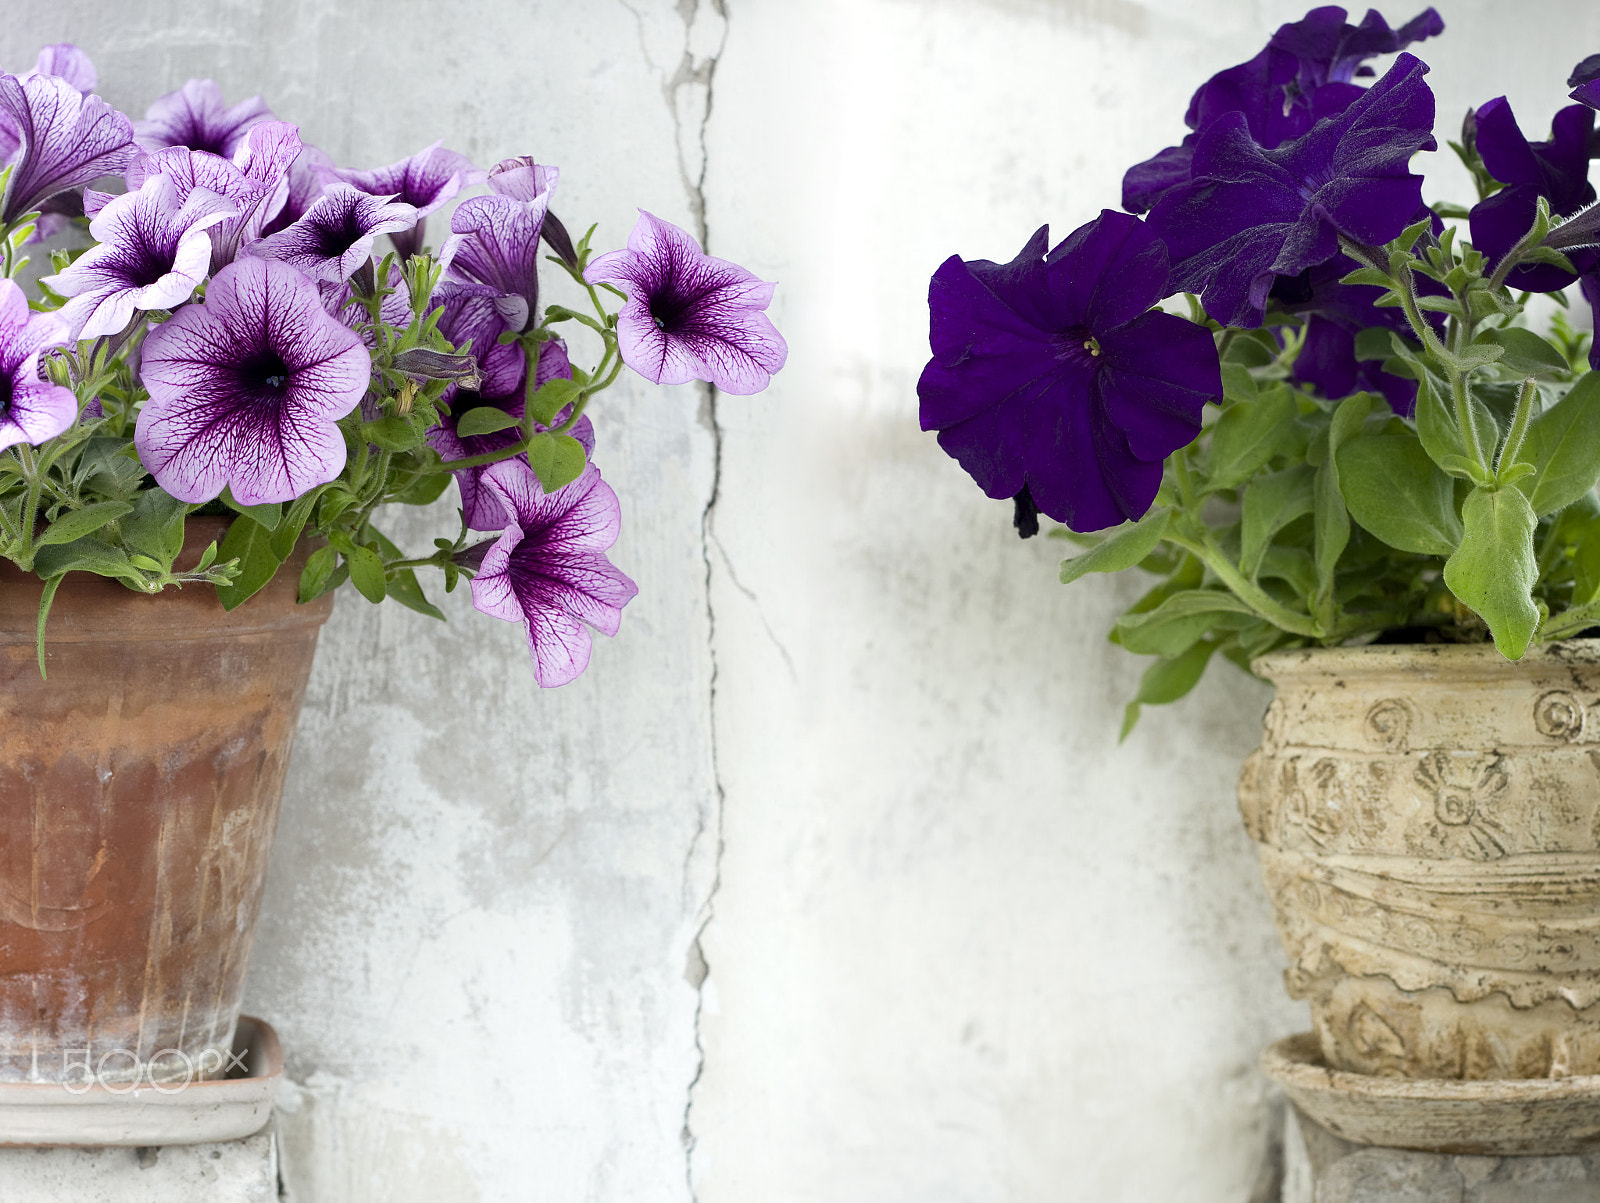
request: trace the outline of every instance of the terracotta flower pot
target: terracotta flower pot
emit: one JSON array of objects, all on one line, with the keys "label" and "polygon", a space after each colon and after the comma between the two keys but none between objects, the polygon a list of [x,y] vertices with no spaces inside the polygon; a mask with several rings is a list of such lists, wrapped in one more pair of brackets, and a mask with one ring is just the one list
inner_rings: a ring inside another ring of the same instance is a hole
[{"label": "terracotta flower pot", "polygon": [[1277,685],[1260,748],[1247,759],[1238,791],[1246,827],[1257,842],[1281,937],[1291,958],[1285,981],[1292,996],[1308,1000],[1325,1063],[1335,1070],[1423,1079],[1524,1079],[1600,1073],[1600,712],[1600,639],[1534,647],[1521,662],[1508,663],[1489,646],[1399,646],[1295,651],[1264,656],[1255,668]]},{"label": "terracotta flower pot", "polygon": [[[294,603],[303,548],[265,590],[229,614],[208,585],[145,597],[103,578],[72,573],[57,594],[48,625],[48,680],[40,680],[33,645],[40,582],[6,565],[0,571],[0,1081],[128,1082],[142,1075],[160,1082],[216,1073],[226,1067],[290,749],[320,627],[332,609],[332,594],[304,607]],[[194,562],[226,520],[191,519],[181,565]]]}]

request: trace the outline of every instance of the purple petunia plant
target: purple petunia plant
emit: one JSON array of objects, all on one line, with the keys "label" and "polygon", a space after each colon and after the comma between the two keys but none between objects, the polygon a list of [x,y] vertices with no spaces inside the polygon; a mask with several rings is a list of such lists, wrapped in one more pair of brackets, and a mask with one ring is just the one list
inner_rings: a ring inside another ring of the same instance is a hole
[{"label": "purple petunia plant", "polygon": [[[1160,580],[1116,621],[1110,637],[1129,651],[1155,657],[1125,715],[1124,736],[1144,705],[1183,697],[1218,653],[1243,667],[1274,648],[1383,642],[1492,641],[1511,660],[1533,644],[1600,629],[1600,336],[1567,320],[1569,293],[1579,294],[1600,322],[1600,213],[1589,165],[1599,155],[1600,53],[1581,61],[1567,81],[1573,103],[1551,115],[1549,139],[1535,142],[1502,96],[1468,111],[1454,150],[1478,192],[1470,207],[1428,198],[1414,156],[1437,149],[1427,65],[1409,50],[1445,28],[1431,7],[1396,29],[1373,10],[1357,25],[1331,5],[1281,27],[1258,55],[1203,82],[1188,108],[1186,137],[1126,171],[1122,212],[1107,210],[1054,245],[1042,227],[1009,263],[949,258],[929,285],[931,357],[918,383],[922,425],[990,497],[1008,501],[1021,536],[1038,534],[1041,515],[1061,525],[1050,532],[1085,548],[1061,565],[1061,581],[1138,567]],[[1524,313],[1536,293],[1555,302],[1546,334],[1530,329]]]},{"label": "purple petunia plant", "polygon": [[[132,121],[94,94],[95,69],[79,49],[65,44],[45,48],[33,70],[0,78],[0,555],[42,578],[40,669],[51,600],[68,572],[93,572],[152,595],[170,586],[213,587],[228,610],[247,602],[308,539],[297,590],[305,603],[348,582],[372,603],[389,599],[441,620],[417,573],[438,570],[447,593],[465,578],[478,611],[524,625],[535,677],[543,687],[569,683],[589,664],[592,630],[614,636],[637,586],[607,556],[622,528],[619,499],[598,468],[589,402],[628,368],[658,384],[698,380],[738,394],[758,391],[784,363],[788,348],[765,314],[774,287],[734,264],[708,256],[685,230],[643,213],[624,251],[592,255],[593,228],[576,243],[550,209],[560,173],[523,155],[484,170],[438,143],[379,169],[343,169],[255,97],[229,105],[216,83],[193,79]],[[458,482],[460,531],[422,556],[407,556],[374,524],[384,504],[432,504]],[[91,245],[56,251],[32,304],[17,282],[25,246],[78,224]],[[176,566],[188,514],[228,516],[227,533],[192,565]],[[587,297],[587,312],[540,301],[541,259]],[[580,367],[569,354],[572,328],[599,353]],[[449,224],[435,253],[424,244],[428,216]]]}]

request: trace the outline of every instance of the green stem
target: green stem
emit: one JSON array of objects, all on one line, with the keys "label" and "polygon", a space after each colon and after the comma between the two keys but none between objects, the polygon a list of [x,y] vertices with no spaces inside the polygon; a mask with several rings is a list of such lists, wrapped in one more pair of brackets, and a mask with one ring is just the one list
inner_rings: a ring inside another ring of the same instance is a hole
[{"label": "green stem", "polygon": [[1526,378],[1520,388],[1511,428],[1500,450],[1495,466],[1497,477],[1515,465],[1531,418],[1532,400],[1537,385],[1533,378]]},{"label": "green stem", "polygon": [[1197,541],[1180,534],[1169,532],[1165,537],[1171,542],[1191,552],[1232,592],[1262,618],[1283,630],[1313,638],[1321,638],[1325,634],[1311,616],[1293,612],[1273,599],[1258,586],[1248,580],[1226,557],[1207,532]]},{"label": "green stem", "polygon": [[19,516],[20,521],[18,566],[25,571],[31,571],[33,564],[33,550],[34,528],[36,524],[41,481],[32,447],[24,443],[17,443],[13,449],[22,468],[27,487],[23,508]]},{"label": "green stem", "polygon": [[1462,433],[1464,445],[1476,467],[1486,479],[1491,475],[1479,442],[1476,417],[1472,407],[1465,374],[1451,371],[1449,376],[1455,413],[1459,429]]}]

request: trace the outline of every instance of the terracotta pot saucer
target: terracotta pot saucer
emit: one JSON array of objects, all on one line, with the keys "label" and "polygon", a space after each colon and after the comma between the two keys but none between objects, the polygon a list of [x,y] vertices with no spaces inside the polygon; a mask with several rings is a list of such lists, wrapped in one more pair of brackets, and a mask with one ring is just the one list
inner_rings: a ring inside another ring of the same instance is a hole
[{"label": "terracotta pot saucer", "polygon": [[196,1144],[243,1139],[265,1128],[283,1071],[283,1054],[277,1034],[267,1022],[242,1015],[238,1021],[233,1049],[235,1063],[227,1077],[187,1083],[71,1087],[58,1083],[0,1083],[0,1146],[151,1146]]},{"label": "terracotta pot saucer", "polygon": [[1261,1066],[1305,1115],[1342,1139],[1361,1144],[1438,1153],[1501,1156],[1582,1154],[1600,1150],[1600,1074],[1547,1079],[1446,1080],[1378,1076],[1331,1070],[1324,1063],[1316,1035],[1308,1032],[1281,1039],[1262,1053]]}]

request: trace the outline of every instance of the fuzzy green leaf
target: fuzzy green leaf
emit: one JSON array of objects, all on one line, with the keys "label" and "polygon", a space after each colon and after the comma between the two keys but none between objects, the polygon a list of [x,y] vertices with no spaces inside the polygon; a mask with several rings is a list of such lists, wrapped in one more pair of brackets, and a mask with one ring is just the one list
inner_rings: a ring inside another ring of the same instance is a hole
[{"label": "fuzzy green leaf", "polygon": [[345,556],[352,584],[367,600],[375,604],[384,600],[387,590],[382,560],[376,551],[367,546],[352,546]]},{"label": "fuzzy green leaf", "polygon": [[1167,528],[1171,513],[1170,509],[1163,508],[1150,511],[1136,523],[1129,524],[1117,529],[1106,539],[1084,554],[1064,560],[1060,567],[1060,580],[1064,585],[1091,573],[1116,572],[1137,565],[1155,550]]},{"label": "fuzzy green leaf", "polygon": [[1540,613],[1530,594],[1539,574],[1532,539],[1538,520],[1526,496],[1516,488],[1493,490],[1473,489],[1462,506],[1463,538],[1444,568],[1444,581],[1453,594],[1486,622],[1500,651],[1510,660],[1521,659],[1539,623]]},{"label": "fuzzy green leaf", "polygon": [[1258,477],[1249,483],[1242,496],[1240,568],[1247,578],[1254,579],[1270,540],[1286,525],[1314,510],[1314,478],[1317,471],[1304,463],[1280,471]]},{"label": "fuzzy green leaf", "polygon": [[1148,668],[1143,674],[1137,696],[1126,708],[1118,742],[1125,740],[1137,722],[1142,705],[1165,704],[1177,701],[1191,691],[1202,675],[1219,642],[1212,640],[1200,640],[1176,656],[1162,658]]},{"label": "fuzzy green leaf", "polygon": [[69,543],[93,533],[112,521],[132,511],[132,505],[119,501],[105,501],[88,505],[61,515],[36,537],[35,544],[41,546]]},{"label": "fuzzy green leaf", "polygon": [[1485,330],[1475,338],[1474,343],[1500,346],[1504,352],[1497,365],[1518,377],[1548,377],[1569,375],[1570,367],[1564,355],[1552,344],[1532,331],[1521,326]]},{"label": "fuzzy green leaf", "polygon": [[489,405],[481,405],[465,412],[460,418],[456,426],[456,433],[463,437],[480,436],[498,432],[517,426],[519,422],[518,418],[495,406]]},{"label": "fuzzy green leaf", "polygon": [[1419,441],[1407,435],[1359,436],[1342,445],[1336,456],[1340,487],[1352,518],[1364,528],[1390,546],[1402,551],[1448,556],[1460,543],[1462,527],[1454,508],[1454,483],[1429,457]]},{"label": "fuzzy green leaf", "polygon": [[1536,474],[1518,482],[1518,487],[1526,494],[1535,513],[1541,516],[1561,510],[1589,492],[1600,478],[1600,373],[1589,373],[1582,377],[1568,394],[1530,423],[1518,459],[1535,467]]},{"label": "fuzzy green leaf", "polygon": [[217,586],[218,597],[226,611],[235,609],[267,584],[275,574],[281,562],[271,549],[271,532],[252,519],[241,514],[230,525],[219,548],[218,557],[223,562],[237,558],[239,563],[239,574],[230,584]]},{"label": "fuzzy green leaf", "polygon": [[1292,393],[1287,387],[1277,386],[1262,394],[1253,401],[1236,402],[1224,411],[1212,431],[1207,468],[1207,487],[1212,490],[1235,487],[1251,477],[1271,458],[1285,438],[1296,413],[1296,407]]},{"label": "fuzzy green leaf", "polygon": [[536,435],[530,442],[527,453],[528,461],[546,493],[553,493],[579,477],[585,469],[586,457],[582,445],[569,435],[557,435],[552,432]]}]

